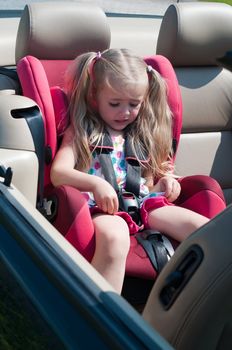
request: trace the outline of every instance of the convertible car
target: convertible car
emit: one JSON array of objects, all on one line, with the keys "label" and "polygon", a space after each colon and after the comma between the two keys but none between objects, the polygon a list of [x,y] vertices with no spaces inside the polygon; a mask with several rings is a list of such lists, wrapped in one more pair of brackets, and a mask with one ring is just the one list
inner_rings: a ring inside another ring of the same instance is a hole
[{"label": "convertible car", "polygon": [[[179,349],[197,349],[228,350],[232,348],[232,162],[232,7],[223,3],[182,1],[144,2],[137,13],[131,12],[124,2],[117,6],[117,13],[111,12],[101,4],[71,1],[29,2],[22,10],[0,10],[0,243],[0,349]],[[63,90],[63,75],[68,65],[78,54],[88,51],[100,51],[110,47],[126,47],[134,50],[163,74],[167,82],[170,105],[175,119],[175,171],[181,178],[181,205],[196,211],[206,213],[211,220],[179,245],[160,273],[151,264],[148,256],[136,239],[132,240],[122,296],[118,294],[89,263],[94,240],[91,223],[83,214],[85,203],[81,194],[66,186],[55,189],[51,186],[49,171],[63,131],[62,119],[67,112]],[[80,239],[80,245],[75,247],[69,237],[74,232]]]}]

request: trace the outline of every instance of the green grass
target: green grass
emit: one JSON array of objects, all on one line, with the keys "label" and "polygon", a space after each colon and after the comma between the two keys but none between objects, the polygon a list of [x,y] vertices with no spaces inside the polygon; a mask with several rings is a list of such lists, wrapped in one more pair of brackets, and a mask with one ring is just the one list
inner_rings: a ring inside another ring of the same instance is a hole
[{"label": "green grass", "polygon": [[[231,5],[232,5],[232,0],[211,0],[207,2],[214,2],[225,3]],[[199,0],[202,1],[206,1],[204,0]]]}]

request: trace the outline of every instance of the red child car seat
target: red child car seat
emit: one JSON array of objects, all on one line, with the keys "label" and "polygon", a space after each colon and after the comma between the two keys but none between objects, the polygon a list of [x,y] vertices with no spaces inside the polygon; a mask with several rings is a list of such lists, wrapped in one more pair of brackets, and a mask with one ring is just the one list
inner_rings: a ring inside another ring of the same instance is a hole
[{"label": "red child car seat", "polygon": [[[71,3],[70,7],[65,2],[65,10],[62,3],[57,4],[55,13],[52,5],[36,3],[25,6],[19,28],[16,46],[17,70],[24,95],[33,99],[40,107],[45,126],[47,161],[44,178],[44,197],[53,195],[57,202],[57,209],[53,224],[87,260],[91,261],[95,248],[94,229],[87,204],[79,191],[69,186],[62,186],[56,189],[52,188],[49,175],[51,162],[55,155],[57,148],[57,140],[63,131],[67,121],[67,102],[62,89],[62,76],[65,69],[70,62],[76,55],[88,50],[95,51],[106,49],[109,43],[109,35],[104,33],[108,31],[104,16],[99,9],[85,9],[89,20],[83,21],[89,23],[91,11],[96,11],[91,22],[92,36],[99,34],[98,42],[94,41],[95,47],[85,43],[92,40],[83,29],[79,39],[73,39],[73,32],[68,33],[60,41],[59,34],[54,39],[55,43],[51,48],[49,40],[40,30],[46,24],[39,21],[46,5],[46,18],[50,18],[47,27],[52,27],[51,20],[55,21],[60,10],[59,26],[63,28],[60,21],[65,20],[65,27],[72,28],[72,20],[67,20],[68,16],[77,16],[83,20],[83,12],[85,7],[79,4]],[[215,180],[207,176],[198,175],[180,179],[182,190],[181,194],[176,204],[193,210],[211,218],[225,208],[224,198],[220,187]],[[158,71],[166,79],[168,88],[168,99],[173,115],[173,135],[175,147],[177,148],[181,131],[182,115],[182,106],[180,92],[174,71],[169,61],[163,56],[145,57],[146,62]],[[154,280],[158,273],[153,269],[145,252],[134,236],[131,236],[131,248],[128,256],[126,274],[130,276]],[[30,29],[33,22],[33,35],[29,36]],[[92,24],[98,19],[100,20],[95,28]],[[71,53],[62,47],[72,48]],[[75,28],[74,33],[79,33]],[[53,35],[56,35],[53,27]],[[64,9],[67,15],[63,14]],[[77,19],[73,22],[78,23]],[[82,42],[85,37],[84,45]]]}]

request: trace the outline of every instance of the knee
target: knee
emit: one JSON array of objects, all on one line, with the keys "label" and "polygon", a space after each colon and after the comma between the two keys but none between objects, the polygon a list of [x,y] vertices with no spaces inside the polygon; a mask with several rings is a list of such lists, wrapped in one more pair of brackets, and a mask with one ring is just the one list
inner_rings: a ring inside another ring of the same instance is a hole
[{"label": "knee", "polygon": [[97,234],[98,238],[98,246],[102,251],[103,254],[110,260],[118,258],[125,259],[129,251],[130,245],[130,238],[129,231],[128,227],[126,223],[122,218],[115,216],[111,223],[105,227],[102,231]]}]

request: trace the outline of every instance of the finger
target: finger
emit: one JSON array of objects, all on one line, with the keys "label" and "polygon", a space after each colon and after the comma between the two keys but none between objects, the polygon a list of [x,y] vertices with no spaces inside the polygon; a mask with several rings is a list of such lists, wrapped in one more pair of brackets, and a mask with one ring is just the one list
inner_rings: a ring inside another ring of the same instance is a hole
[{"label": "finger", "polygon": [[173,194],[174,193],[169,193],[171,194],[167,197],[166,197],[170,203],[171,202],[172,202],[174,197]]},{"label": "finger", "polygon": [[168,181],[166,181],[165,184],[165,195],[167,198],[171,195],[173,188],[172,182]]},{"label": "finger", "polygon": [[117,196],[113,196],[115,197],[110,198],[107,203],[108,207],[107,206],[108,212],[109,214],[113,214],[118,211],[118,200]]},{"label": "finger", "polygon": [[174,181],[167,181],[167,188],[165,194],[167,199],[170,201],[172,200],[174,192]]},{"label": "finger", "polygon": [[113,199],[108,199],[107,204],[107,210],[108,214],[113,214],[114,212],[114,204]]},{"label": "finger", "polygon": [[118,198],[116,195],[113,200],[113,213],[117,212],[119,208],[119,205]]},{"label": "finger", "polygon": [[181,187],[179,183],[180,182],[175,181],[174,192],[176,195],[176,199],[178,197],[181,191]]},{"label": "finger", "polygon": [[168,199],[170,199],[168,200],[172,202],[175,201],[177,199],[180,193],[180,186],[178,182],[176,181],[174,182],[173,183],[173,188]]},{"label": "finger", "polygon": [[102,209],[104,213],[108,213],[108,208],[107,201],[104,199],[103,199],[100,204],[101,205],[100,209]]},{"label": "finger", "polygon": [[115,214],[113,213],[117,212],[118,208],[118,201],[117,196],[113,196],[109,198],[108,198],[106,202],[107,206],[107,212],[110,214]]}]

